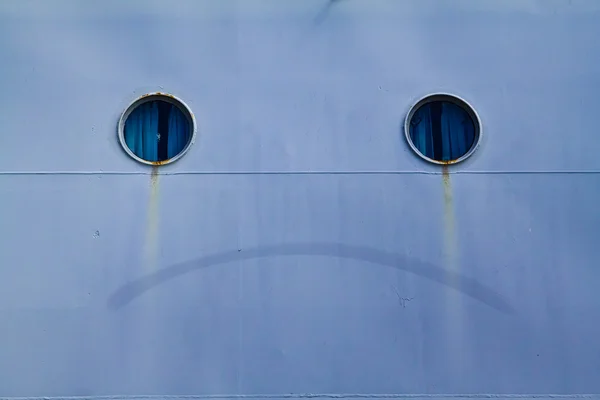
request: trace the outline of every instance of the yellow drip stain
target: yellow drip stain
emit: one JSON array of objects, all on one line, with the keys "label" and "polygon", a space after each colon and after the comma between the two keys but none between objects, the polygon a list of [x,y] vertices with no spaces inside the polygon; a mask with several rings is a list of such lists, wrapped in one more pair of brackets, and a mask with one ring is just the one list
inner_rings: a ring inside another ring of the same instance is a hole
[{"label": "yellow drip stain", "polygon": [[[444,213],[443,218],[444,232],[443,236],[444,256],[445,269],[452,273],[460,273],[458,244],[456,234],[456,224],[453,201],[453,194],[450,174],[447,165],[443,165],[442,170]],[[451,357],[455,359],[457,363],[455,372],[460,373],[460,354],[458,349],[463,349],[464,333],[462,326],[464,322],[462,296],[454,291],[446,291],[448,297],[445,303],[446,311],[446,327]],[[456,280],[457,275],[449,274],[447,279],[452,280]],[[454,287],[460,286],[460,282],[451,282]]]},{"label": "yellow drip stain", "polygon": [[456,228],[455,223],[453,201],[452,189],[450,176],[447,165],[444,165],[442,174],[444,195],[444,253],[447,268],[453,271],[457,270],[457,245],[455,233]]},{"label": "yellow drip stain", "polygon": [[145,242],[144,257],[145,272],[152,272],[156,270],[158,266],[159,247],[159,175],[157,166],[153,166],[150,181],[150,195],[148,205]]},{"label": "yellow drip stain", "polygon": [[[143,365],[146,371],[153,371],[158,363],[156,349],[154,344],[156,339],[156,333],[160,324],[158,319],[159,305],[155,293],[152,293],[143,301],[143,305],[135,315],[133,324],[135,332],[136,341],[136,345],[139,349],[135,360],[137,365]],[[143,262],[141,274],[145,275],[155,272],[159,268],[158,261],[160,251],[159,236],[159,179],[158,166],[153,166],[150,178],[150,187],[145,228],[145,237],[143,253]]]}]

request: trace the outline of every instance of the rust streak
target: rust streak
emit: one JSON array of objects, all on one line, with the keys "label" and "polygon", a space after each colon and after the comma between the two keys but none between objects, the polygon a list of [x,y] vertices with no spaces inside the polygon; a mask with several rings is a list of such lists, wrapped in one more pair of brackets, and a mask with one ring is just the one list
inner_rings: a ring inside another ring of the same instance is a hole
[{"label": "rust streak", "polygon": [[156,187],[158,183],[158,178],[159,172],[157,167],[159,164],[160,166],[162,162],[153,162],[153,165],[151,175],[151,182],[152,188],[156,188]]},{"label": "rust streak", "polygon": [[141,95],[138,99],[138,100],[141,99],[148,97],[157,96],[163,96],[175,99],[175,96],[171,94],[163,92],[151,92],[153,93],[148,93]]},{"label": "rust streak", "polygon": [[171,97],[169,98],[174,98],[174,96],[168,93],[160,92],[157,92],[153,93],[153,95],[162,96]]},{"label": "rust streak", "polygon": [[152,173],[153,174],[158,175],[158,169],[155,167],[167,164],[170,160],[171,159],[165,159],[167,160],[155,161],[150,161],[153,166]]},{"label": "rust streak", "polygon": [[442,174],[444,189],[444,198],[446,206],[452,206],[452,195],[450,177],[448,166],[449,165],[445,163],[442,167]]},{"label": "rust streak", "polygon": [[444,197],[444,204],[445,240],[447,255],[453,256],[455,251],[455,237],[454,239],[455,229],[453,203],[452,188],[449,170],[447,165],[442,165],[442,174]]},{"label": "rust streak", "polygon": [[458,253],[458,248],[456,240],[456,229],[453,200],[453,193],[448,166],[444,165],[442,168],[443,192],[444,200],[444,245],[447,267],[451,269],[458,268],[457,261]]},{"label": "rust streak", "polygon": [[145,250],[145,265],[149,270],[153,270],[157,268],[159,248],[159,167],[153,165],[150,180],[150,194],[147,212]]},{"label": "rust streak", "polygon": [[[445,166],[449,165],[453,165],[453,164],[457,163],[458,160],[456,159],[452,159],[454,160],[441,160],[438,162]],[[442,171],[445,172],[446,174],[450,174],[449,173],[446,167],[446,169]]]}]

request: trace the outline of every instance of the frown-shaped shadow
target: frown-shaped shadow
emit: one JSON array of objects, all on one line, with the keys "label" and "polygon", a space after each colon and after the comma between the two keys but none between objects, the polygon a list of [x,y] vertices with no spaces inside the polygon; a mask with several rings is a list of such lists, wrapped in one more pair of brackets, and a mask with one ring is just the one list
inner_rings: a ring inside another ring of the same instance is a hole
[{"label": "frown-shaped shadow", "polygon": [[316,25],[320,25],[321,23],[325,21],[331,11],[332,8],[343,1],[345,0],[326,0],[326,3],[323,5],[314,19],[313,23]]},{"label": "frown-shaped shadow", "polygon": [[108,308],[115,310],[123,307],[146,292],[172,279],[200,269],[225,265],[234,261],[239,261],[280,256],[320,256],[359,260],[368,263],[393,268],[417,275],[451,288],[479,301],[496,310],[505,313],[514,313],[513,307],[499,294],[475,280],[464,276],[456,272],[446,270],[435,265],[412,258],[363,246],[358,246],[335,243],[292,243],[257,247],[253,248],[223,252],[199,258],[170,266],[126,284],[117,289],[109,298],[107,304]]}]

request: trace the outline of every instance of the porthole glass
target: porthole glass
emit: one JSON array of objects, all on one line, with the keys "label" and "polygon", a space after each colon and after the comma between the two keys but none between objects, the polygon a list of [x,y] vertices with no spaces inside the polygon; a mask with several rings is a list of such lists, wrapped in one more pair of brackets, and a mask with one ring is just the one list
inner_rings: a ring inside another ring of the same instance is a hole
[{"label": "porthole glass", "polygon": [[431,162],[442,164],[456,163],[465,159],[474,151],[478,143],[481,133],[479,118],[475,112],[465,101],[454,96],[438,94],[424,98],[415,104],[407,116],[405,127],[407,140],[415,152],[423,158]]},{"label": "porthole glass", "polygon": [[195,121],[193,115],[186,105],[178,99],[170,95],[156,93],[143,96],[132,104],[123,114],[119,123],[119,136],[121,143],[128,154],[138,161],[148,164],[157,165],[167,164],[176,160],[184,154],[192,144],[195,132]]}]

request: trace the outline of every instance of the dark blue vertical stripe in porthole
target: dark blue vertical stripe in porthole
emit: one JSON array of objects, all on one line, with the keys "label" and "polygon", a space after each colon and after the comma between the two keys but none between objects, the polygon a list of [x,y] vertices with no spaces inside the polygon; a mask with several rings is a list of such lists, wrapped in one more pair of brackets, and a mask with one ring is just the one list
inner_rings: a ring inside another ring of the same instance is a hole
[{"label": "dark blue vertical stripe in porthole", "polygon": [[419,152],[428,158],[438,161],[449,161],[458,159],[468,153],[475,143],[476,135],[476,126],[470,114],[460,106],[450,101],[431,101],[419,107],[411,118],[409,129],[410,139]]},{"label": "dark blue vertical stripe in porthole", "polygon": [[183,151],[190,139],[190,129],[189,120],[177,106],[165,101],[156,100],[141,104],[132,111],[127,118],[124,129],[124,136],[126,144],[133,153],[140,158],[147,161],[164,161],[174,157]]}]

